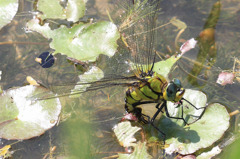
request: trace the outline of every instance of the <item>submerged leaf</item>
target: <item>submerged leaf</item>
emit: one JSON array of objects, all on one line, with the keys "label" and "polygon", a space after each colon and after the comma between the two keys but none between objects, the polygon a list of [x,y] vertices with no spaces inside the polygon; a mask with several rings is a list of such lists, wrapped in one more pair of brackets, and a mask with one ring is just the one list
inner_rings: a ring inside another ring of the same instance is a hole
[{"label": "submerged leaf", "polygon": [[53,95],[48,91],[44,88],[31,85],[22,87],[8,90],[3,93],[0,97],[0,137],[7,139],[28,139],[43,134],[47,130],[54,126],[57,122],[61,109],[61,105],[59,99],[57,98],[47,100],[37,101],[32,101],[27,98],[36,94],[45,92],[45,94]]},{"label": "submerged leaf", "polygon": [[10,23],[13,18],[17,12],[18,8],[18,0],[1,0],[0,3],[0,29],[7,24]]},{"label": "submerged leaf", "polygon": [[170,21],[171,24],[177,27],[178,30],[183,30],[181,29],[185,30],[187,27],[187,26],[184,22],[180,20],[175,17],[173,17]]},{"label": "submerged leaf", "polygon": [[93,24],[89,23],[80,23],[75,25],[71,28],[67,28],[67,27],[62,25],[59,29],[51,30],[48,23],[45,23],[42,27],[39,23],[39,19],[33,19],[27,23],[27,27],[31,30],[41,33],[45,37],[52,40],[49,46],[56,51],[53,53],[60,53],[76,59],[82,61],[95,61],[97,57],[102,54],[112,57],[115,53],[118,45],[117,45],[116,41],[119,39],[120,35],[117,28],[113,23],[105,21],[98,22]]}]

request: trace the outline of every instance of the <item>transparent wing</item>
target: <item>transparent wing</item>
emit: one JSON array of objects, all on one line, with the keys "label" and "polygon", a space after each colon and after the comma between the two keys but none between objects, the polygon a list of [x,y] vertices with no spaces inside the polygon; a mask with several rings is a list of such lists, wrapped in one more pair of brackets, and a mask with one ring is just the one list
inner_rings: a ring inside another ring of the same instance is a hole
[{"label": "transparent wing", "polygon": [[130,52],[133,58],[133,62],[137,65],[135,67],[136,69],[135,74],[137,75],[146,72],[146,73],[152,70],[155,61],[156,55],[154,51],[154,47],[156,46],[156,42],[155,38],[157,34],[156,29],[156,24],[157,16],[159,13],[160,8],[159,7],[159,1],[150,1],[142,0],[144,1],[137,0],[135,1],[131,1],[123,7],[125,10],[125,14],[123,16],[124,21],[120,24],[119,29],[122,36],[122,40]]}]

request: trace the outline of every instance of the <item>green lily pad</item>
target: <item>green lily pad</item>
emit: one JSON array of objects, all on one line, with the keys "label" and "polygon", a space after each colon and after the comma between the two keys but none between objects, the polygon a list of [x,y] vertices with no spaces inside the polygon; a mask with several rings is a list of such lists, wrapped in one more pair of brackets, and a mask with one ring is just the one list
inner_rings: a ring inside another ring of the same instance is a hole
[{"label": "green lily pad", "polygon": [[86,8],[85,9],[86,5],[85,5],[87,1],[88,0],[68,0],[67,6],[66,9],[66,13],[67,19],[68,21],[72,21],[74,22],[78,21],[78,19],[84,16]]},{"label": "green lily pad", "polygon": [[126,147],[130,147],[130,146],[134,147],[134,151],[130,154],[126,154],[118,153],[119,157],[119,159],[146,159],[151,158],[153,157],[148,154],[147,149],[146,142],[141,142],[139,140],[136,144],[136,139],[134,136],[136,132],[137,132],[142,129],[141,128],[136,126],[131,126],[131,123],[128,121],[124,121],[119,123],[115,126],[114,126],[113,130],[121,146]]},{"label": "green lily pad", "polygon": [[104,76],[104,75],[103,71],[99,68],[95,66],[93,66],[90,70],[79,76],[79,81],[71,91],[70,97],[75,98],[80,96],[79,92],[83,92],[86,91],[87,88],[91,86],[91,84],[89,83],[97,81],[103,78]]},{"label": "green lily pad", "polygon": [[116,42],[119,39],[120,35],[116,26],[112,22],[103,21],[91,24],[92,23],[80,23],[75,25],[71,28],[67,28],[67,27],[62,25],[60,28],[53,30],[52,31],[46,22],[43,26],[39,25],[39,19],[32,19],[27,23],[27,27],[31,30],[38,32],[48,39],[52,39],[51,44],[50,42],[50,47],[56,51],[53,53],[60,53],[76,59],[82,61],[95,61],[97,57],[102,54],[112,57],[115,53],[118,46]]},{"label": "green lily pad", "polygon": [[0,97],[0,138],[4,138],[9,140],[16,139],[28,139],[43,134],[47,130],[53,127],[57,123],[58,119],[61,109],[61,105],[59,99],[57,98],[46,100],[36,101],[32,101],[27,98],[36,94],[45,92],[45,94],[53,95],[53,94],[45,89],[46,88],[35,86],[29,85],[22,87],[8,90],[2,93]]},{"label": "green lily pad", "polygon": [[202,148],[206,148],[210,146],[215,142],[221,138],[226,130],[228,130],[230,117],[225,107],[218,103],[213,103],[207,107],[201,119],[192,124],[188,126],[183,126],[183,121],[174,119],[171,119],[166,117],[161,120],[160,119],[159,128],[166,133],[167,136],[166,143],[170,145],[166,150],[166,153],[171,154],[174,152],[177,152],[184,155],[193,153]]},{"label": "green lily pad", "polygon": [[[165,60],[160,61],[155,63],[153,69],[153,71],[158,73],[165,77],[166,78],[168,78],[168,75],[172,67],[177,61],[178,60],[179,60],[181,56],[178,57],[172,56],[171,57]],[[138,68],[139,64],[133,63],[131,61],[130,65],[132,69],[133,70]],[[143,68],[149,68],[146,65],[142,65],[142,63],[140,66]]]},{"label": "green lily pad", "polygon": [[135,133],[141,129],[142,128],[140,128],[136,126],[133,127],[129,121],[123,121],[125,122],[121,122],[116,125],[113,129],[114,132],[121,146],[126,147],[132,146],[136,146],[136,138],[133,137]]},{"label": "green lily pad", "polygon": [[10,23],[13,18],[17,12],[18,8],[18,0],[1,0],[0,3],[0,29],[7,24]]},{"label": "green lily pad", "polygon": [[[194,107],[184,100],[182,100],[183,105],[183,109],[184,113],[183,114],[183,118],[187,120],[186,121],[189,125],[197,120],[198,120],[199,116],[204,112],[207,100],[207,97],[203,92],[195,90],[187,89],[186,88],[183,98],[187,100],[196,107],[202,109],[196,110]],[[179,104],[168,101],[167,103],[167,107],[169,112],[169,115],[175,117],[181,117],[182,114],[181,109],[182,108],[177,108]],[[184,124],[181,119],[180,121],[177,122],[180,124]]]},{"label": "green lily pad", "polygon": [[61,0],[38,0],[37,6],[37,10],[41,11],[41,12],[38,16],[42,19],[66,19],[69,21],[77,22],[79,19],[80,18],[84,16],[86,8],[85,7],[86,0],[68,0],[66,7],[65,9],[61,4],[60,5]]},{"label": "green lily pad", "polygon": [[148,154],[147,149],[146,142],[138,142],[134,148],[134,149],[133,153],[129,154],[123,154],[119,153],[118,156],[119,154],[119,158],[117,159],[151,159],[152,157],[152,156]]},{"label": "green lily pad", "polygon": [[61,0],[38,0],[37,6],[37,10],[41,11],[43,13],[38,16],[43,19],[43,20],[48,18],[51,19],[64,19],[66,18],[66,14],[64,13],[64,9],[60,4]]},{"label": "green lily pad", "polygon": [[180,59],[180,55],[179,57],[171,56],[171,57],[165,60],[166,61],[161,61],[154,64],[154,66],[153,71],[158,73],[165,77],[166,78],[168,78],[168,75],[172,67],[177,61],[178,60]]},{"label": "green lily pad", "polygon": [[217,147],[213,147],[210,151],[206,152],[203,153],[198,156],[197,155],[197,159],[210,159],[215,156],[221,153],[222,152],[222,148],[221,150],[219,146],[215,146]]}]

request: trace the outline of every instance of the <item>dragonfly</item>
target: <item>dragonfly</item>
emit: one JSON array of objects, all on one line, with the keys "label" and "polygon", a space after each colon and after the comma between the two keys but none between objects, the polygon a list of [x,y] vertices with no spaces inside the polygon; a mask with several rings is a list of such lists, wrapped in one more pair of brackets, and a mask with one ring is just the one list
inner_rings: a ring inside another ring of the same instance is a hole
[{"label": "dragonfly", "polygon": [[[61,93],[54,97],[34,96],[35,100],[43,100],[69,95],[74,95],[86,92],[97,90],[108,87],[121,86],[126,87],[125,100],[125,104],[124,106],[127,113],[131,113],[136,116],[139,121],[144,124],[151,124],[163,137],[164,142],[166,134],[155,125],[154,122],[157,117],[160,113],[165,111],[167,117],[170,118],[182,120],[185,124],[189,124],[183,117],[184,113],[183,111],[184,107],[182,101],[186,101],[188,103],[194,108],[198,110],[204,108],[198,108],[186,99],[183,96],[185,92],[180,80],[176,78],[170,81],[160,74],[153,71],[156,62],[160,60],[154,48],[158,46],[156,38],[157,34],[156,25],[157,19],[159,12],[159,1],[155,0],[148,0],[139,1],[141,0],[133,1],[129,1],[125,17],[123,17],[124,21],[119,26],[119,30],[121,34],[122,46],[126,48],[133,58],[134,62],[134,66],[132,70],[133,75],[128,76],[124,75],[113,75],[105,77],[100,80],[92,82],[81,82],[77,85],[91,85],[89,88],[76,90],[72,93]],[[179,107],[181,107],[182,113],[180,117],[171,116],[169,113],[167,103],[169,101],[179,103]],[[156,112],[152,117],[142,112],[142,108],[140,106],[151,103],[155,103]]]}]

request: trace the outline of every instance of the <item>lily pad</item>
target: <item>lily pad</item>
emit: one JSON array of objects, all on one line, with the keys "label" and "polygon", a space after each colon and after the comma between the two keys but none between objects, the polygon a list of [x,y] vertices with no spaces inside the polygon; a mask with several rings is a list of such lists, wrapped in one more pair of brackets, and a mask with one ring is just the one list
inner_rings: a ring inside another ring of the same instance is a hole
[{"label": "lily pad", "polygon": [[121,146],[126,147],[130,147],[130,146],[134,147],[134,151],[132,153],[128,154],[118,153],[119,157],[119,159],[146,159],[151,158],[153,157],[148,154],[147,149],[146,142],[142,142],[138,141],[136,144],[137,139],[134,137],[135,133],[139,131],[142,128],[135,126],[131,126],[131,123],[128,121],[124,121],[119,123],[115,126],[114,126],[113,130]]},{"label": "lily pad", "polygon": [[95,66],[93,66],[90,70],[79,76],[79,81],[71,91],[70,97],[75,98],[80,96],[79,92],[82,92],[86,91],[87,87],[89,87],[92,85],[89,83],[97,81],[103,78],[104,76],[104,75],[103,71],[99,68]]},{"label": "lily pad", "polygon": [[[195,90],[187,89],[186,89],[183,97],[185,100],[182,100],[183,110],[183,117],[189,125],[199,119],[199,116],[201,116],[205,109],[206,104],[207,100],[207,97],[203,92]],[[169,113],[169,115],[175,117],[181,117],[182,113],[181,109],[182,108],[178,107],[178,103],[174,103],[169,101],[167,102],[167,106]],[[199,109],[199,110],[196,109],[191,105],[187,102],[188,101],[195,106],[195,107]],[[180,124],[185,124],[180,122],[182,122],[182,120],[181,119],[179,123]],[[187,101],[185,101],[186,99]]]},{"label": "lily pad", "polygon": [[10,23],[13,18],[17,12],[18,8],[18,0],[1,0],[0,3],[0,29],[7,24]]},{"label": "lily pad", "polygon": [[[153,69],[153,71],[158,73],[165,77],[166,78],[168,78],[168,75],[173,65],[179,60],[181,56],[178,57],[172,56],[171,57],[165,60],[160,61],[155,63]],[[132,69],[133,70],[139,68],[136,66],[141,66],[143,68],[149,68],[145,65],[133,63],[130,63],[130,65]]]},{"label": "lily pad", "polygon": [[166,150],[166,153],[171,154],[174,152],[177,152],[181,154],[191,154],[202,148],[206,148],[210,146],[215,142],[221,138],[226,130],[228,130],[230,117],[225,107],[218,103],[213,103],[207,107],[201,119],[192,124],[188,126],[183,126],[183,121],[181,120],[171,119],[166,117],[159,121],[159,128],[166,133],[167,137],[166,143],[170,145]]},{"label": "lily pad", "polygon": [[197,159],[207,159],[205,158],[210,159],[215,156],[221,153],[222,152],[222,148],[221,150],[219,146],[215,146],[217,147],[213,147],[210,151],[206,152],[203,153],[198,156],[197,155]]},{"label": "lily pad", "polygon": [[132,146],[136,146],[136,138],[133,137],[135,133],[141,129],[142,128],[140,128],[136,126],[133,127],[129,121],[123,121],[125,122],[121,122],[114,127],[113,130],[121,146],[126,147]]},{"label": "lily pad", "polygon": [[165,77],[166,78],[168,78],[168,75],[172,67],[180,58],[180,55],[179,57],[171,56],[171,57],[165,60],[166,61],[161,61],[154,64],[154,66],[153,71],[158,73]]},{"label": "lily pad", "polygon": [[117,159],[151,159],[152,157],[152,156],[148,154],[147,149],[146,142],[138,142],[136,146],[135,145],[133,153],[129,154],[123,154],[119,153],[118,156],[119,154],[119,158]]},{"label": "lily pad", "polygon": [[60,3],[61,3],[61,0],[38,0],[37,6],[37,10],[41,11],[41,12],[38,16],[42,19],[66,19],[69,21],[77,22],[79,19],[80,18],[84,16],[86,8],[85,5],[87,1],[85,0],[68,0],[66,7],[65,9]]},{"label": "lily pad", "polygon": [[63,25],[59,28],[52,31],[47,22],[42,27],[39,23],[39,19],[31,19],[27,24],[28,29],[38,32],[48,39],[52,39],[51,44],[50,42],[50,47],[56,51],[52,54],[56,53],[60,53],[76,59],[82,61],[95,61],[97,57],[102,54],[112,57],[115,53],[118,46],[116,41],[119,39],[120,35],[116,26],[112,22],[103,21],[91,24],[92,23],[80,23],[75,25],[71,28],[67,28],[67,27]]},{"label": "lily pad", "polygon": [[50,0],[52,1],[46,0],[38,0],[37,6],[37,10],[41,11],[43,13],[39,15],[43,20],[48,18],[51,19],[64,19],[66,18],[66,14],[64,13],[64,9],[60,4],[61,0]]},{"label": "lily pad", "polygon": [[72,21],[75,22],[79,20],[79,18],[83,17],[85,13],[86,7],[85,9],[87,0],[68,0],[67,6],[66,9],[66,13],[67,19],[68,21]]},{"label": "lily pad", "polygon": [[46,88],[30,85],[22,87],[8,90],[2,93],[0,97],[0,138],[4,138],[9,140],[16,139],[28,139],[43,134],[47,130],[53,127],[57,123],[58,119],[61,109],[61,105],[59,99],[57,98],[46,100],[36,101],[32,101],[27,98],[36,94],[45,92],[45,94],[53,95],[53,94],[45,89]]}]

